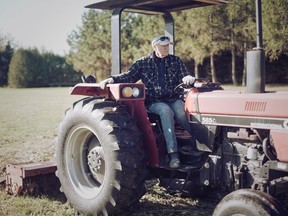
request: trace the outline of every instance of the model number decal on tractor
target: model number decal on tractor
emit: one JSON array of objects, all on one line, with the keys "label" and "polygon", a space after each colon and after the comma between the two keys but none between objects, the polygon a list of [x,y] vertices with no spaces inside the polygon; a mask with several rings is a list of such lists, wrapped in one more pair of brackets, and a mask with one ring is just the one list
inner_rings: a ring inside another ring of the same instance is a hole
[{"label": "model number decal on tractor", "polygon": [[216,118],[210,117],[203,117],[202,119],[202,123],[205,124],[216,124],[217,123]]}]

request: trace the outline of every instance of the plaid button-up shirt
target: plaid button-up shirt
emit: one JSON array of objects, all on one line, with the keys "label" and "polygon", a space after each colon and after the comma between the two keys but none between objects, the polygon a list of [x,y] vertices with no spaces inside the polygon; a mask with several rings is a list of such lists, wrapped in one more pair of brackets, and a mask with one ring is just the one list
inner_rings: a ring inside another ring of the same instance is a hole
[{"label": "plaid button-up shirt", "polygon": [[159,101],[169,101],[174,100],[177,98],[174,94],[174,88],[182,82],[182,78],[188,75],[188,71],[183,62],[179,57],[173,55],[169,55],[162,59],[155,56],[155,52],[154,52],[134,62],[134,64],[129,68],[127,72],[121,74],[113,77],[115,83],[133,83],[141,80],[144,84],[146,88],[146,103],[149,103]]}]

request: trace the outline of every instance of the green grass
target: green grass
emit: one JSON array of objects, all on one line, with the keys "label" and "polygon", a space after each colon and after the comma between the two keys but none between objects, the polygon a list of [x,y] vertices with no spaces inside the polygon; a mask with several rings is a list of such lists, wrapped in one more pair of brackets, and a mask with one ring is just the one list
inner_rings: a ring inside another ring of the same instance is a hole
[{"label": "green grass", "polygon": [[[0,88],[0,177],[4,177],[6,164],[14,164],[36,162],[49,160],[55,153],[55,146],[54,142],[57,134],[57,128],[64,116],[65,110],[74,102],[84,96],[69,96],[69,88],[48,88],[26,89],[18,89]],[[54,200],[50,197],[33,197],[25,196],[15,197],[8,195],[2,190],[0,190],[0,215],[20,216],[25,215],[74,215],[73,207],[60,200]],[[158,188],[148,193],[142,198],[140,207],[134,215],[153,215],[153,211],[157,215],[170,215],[176,213],[182,215],[186,212],[191,212],[187,215],[204,215],[208,212],[211,212],[213,208],[212,201],[205,202],[197,199],[175,199],[171,196],[157,193]],[[266,91],[279,90],[288,90],[288,86],[267,86]],[[245,91],[245,87],[225,86],[223,87],[228,90],[241,90]],[[200,213],[195,210],[202,209]]]},{"label": "green grass", "polygon": [[48,197],[36,197],[20,196],[16,197],[7,195],[2,192],[0,194],[0,215],[11,216],[21,216],[25,215],[36,216],[44,215],[63,216],[70,216],[75,215],[73,208],[67,203],[63,203],[59,201],[49,199]]},{"label": "green grass", "polygon": [[65,110],[71,105],[73,101],[77,100],[80,96],[70,96],[68,88],[19,89],[1,88],[0,91],[0,123],[1,121],[0,128],[0,165],[2,170],[3,165],[9,163],[25,163],[46,160],[50,159],[54,153],[54,139],[56,135],[59,122],[62,120]]},{"label": "green grass", "polygon": [[[81,96],[69,96],[69,88],[51,88],[29,89],[17,89],[1,88],[0,91],[0,152],[0,177],[4,176],[6,164],[15,164],[45,161],[51,159],[55,153],[55,147],[54,142],[57,132],[57,128],[63,117],[66,109],[75,101],[83,97]],[[9,215],[13,216],[28,215],[74,215],[74,211],[68,204],[55,200],[51,200],[47,197],[30,197],[26,196],[14,197],[6,194],[0,190],[0,215]]]}]

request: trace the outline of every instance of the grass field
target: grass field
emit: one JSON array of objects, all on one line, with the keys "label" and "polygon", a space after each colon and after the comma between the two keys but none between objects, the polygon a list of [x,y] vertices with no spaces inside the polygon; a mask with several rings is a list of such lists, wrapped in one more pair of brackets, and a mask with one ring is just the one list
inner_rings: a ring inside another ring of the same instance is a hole
[{"label": "grass field", "polygon": [[[83,97],[81,96],[69,96],[69,88],[48,88],[26,89],[18,89],[0,88],[0,178],[5,175],[5,166],[10,163],[14,164],[36,162],[48,160],[53,157],[55,150],[54,141],[57,134],[57,128],[63,117],[65,111],[72,103]],[[150,191],[141,199],[141,203],[139,208],[134,215],[173,215],[177,214],[182,215],[195,215],[199,216],[209,215],[217,203],[217,199],[206,198],[205,200],[197,199],[173,197],[158,187],[152,187]],[[14,216],[31,215],[74,215],[74,209],[63,201],[44,196],[38,197],[33,197],[25,196],[15,197],[5,194],[2,189],[0,192],[0,215]],[[288,86],[267,86],[266,91],[275,90],[288,91]],[[243,87],[226,86],[224,88],[232,90],[243,90]]]},{"label": "grass field", "polygon": [[[54,156],[54,142],[58,125],[64,115],[65,110],[76,100],[81,97],[73,96],[69,96],[69,88],[51,88],[29,89],[17,89],[1,88],[0,91],[0,143],[0,176],[3,178],[6,164],[14,164],[36,162],[48,160]],[[18,216],[23,215],[74,215],[73,210],[67,204],[44,197],[33,198],[28,196],[24,197],[15,197],[7,195],[2,191],[0,193],[0,215]]]}]

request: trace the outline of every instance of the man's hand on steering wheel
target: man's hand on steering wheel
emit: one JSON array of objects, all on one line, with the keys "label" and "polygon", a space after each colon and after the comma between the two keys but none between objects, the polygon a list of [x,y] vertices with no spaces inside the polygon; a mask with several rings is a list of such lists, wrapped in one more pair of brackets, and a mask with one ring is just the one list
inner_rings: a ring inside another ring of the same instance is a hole
[{"label": "man's hand on steering wheel", "polygon": [[192,85],[195,81],[195,77],[191,76],[192,75],[188,75],[182,78],[182,80],[183,84],[187,86],[188,86]]},{"label": "man's hand on steering wheel", "polygon": [[173,89],[176,94],[183,95],[185,91],[185,89],[190,89],[196,87],[201,87],[209,83],[209,79],[207,78],[196,78],[190,75],[187,76],[186,76],[182,79],[182,83],[181,83]]},{"label": "man's hand on steering wheel", "polygon": [[185,89],[189,89],[192,88],[195,81],[195,77],[191,76],[192,75],[188,75],[182,78],[182,83],[181,83],[177,86],[174,88],[174,92],[179,95],[184,95],[185,93]]}]

